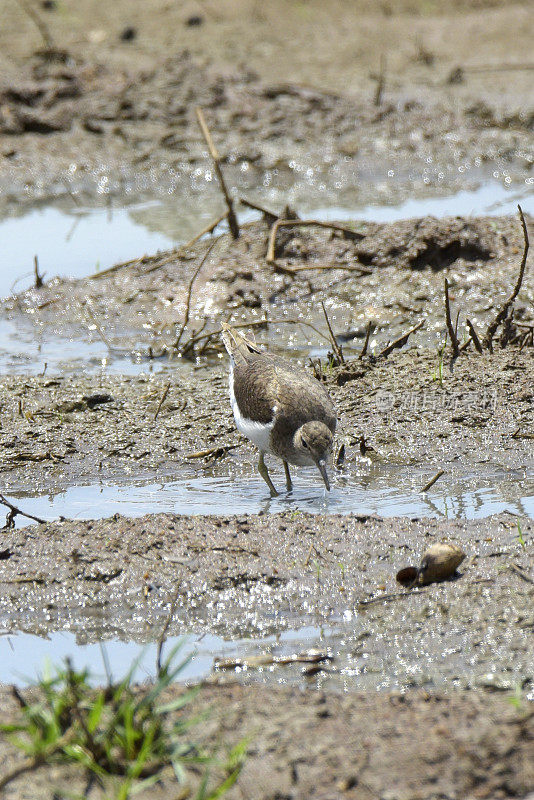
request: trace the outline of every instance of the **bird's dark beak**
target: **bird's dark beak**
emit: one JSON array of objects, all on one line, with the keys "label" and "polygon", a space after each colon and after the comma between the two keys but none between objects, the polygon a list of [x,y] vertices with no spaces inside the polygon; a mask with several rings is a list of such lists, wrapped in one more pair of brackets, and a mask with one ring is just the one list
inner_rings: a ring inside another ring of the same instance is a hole
[{"label": "bird's dark beak", "polygon": [[326,463],[324,459],[322,459],[316,463],[321,474],[327,490],[330,491],[330,485],[328,476],[326,468]]}]

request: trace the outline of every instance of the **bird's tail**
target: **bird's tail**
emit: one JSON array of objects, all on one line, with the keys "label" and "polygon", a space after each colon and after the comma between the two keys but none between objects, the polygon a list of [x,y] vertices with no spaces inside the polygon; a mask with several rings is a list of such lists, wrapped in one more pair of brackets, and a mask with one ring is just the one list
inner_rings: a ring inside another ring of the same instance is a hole
[{"label": "bird's tail", "polygon": [[221,337],[228,353],[237,362],[241,361],[245,362],[249,360],[251,354],[258,354],[262,351],[257,347],[255,343],[251,341],[225,323],[221,324],[222,330]]}]

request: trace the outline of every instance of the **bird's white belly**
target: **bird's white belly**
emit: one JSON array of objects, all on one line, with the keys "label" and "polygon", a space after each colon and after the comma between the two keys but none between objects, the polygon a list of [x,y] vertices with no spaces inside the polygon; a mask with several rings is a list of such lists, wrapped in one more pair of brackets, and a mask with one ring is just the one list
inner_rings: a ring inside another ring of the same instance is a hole
[{"label": "bird's white belly", "polygon": [[230,368],[229,385],[229,389],[231,405],[236,425],[239,431],[251,441],[263,452],[271,452],[270,436],[274,425],[274,420],[269,423],[261,423],[248,419],[241,414],[235,396],[233,386],[233,368],[232,364]]}]

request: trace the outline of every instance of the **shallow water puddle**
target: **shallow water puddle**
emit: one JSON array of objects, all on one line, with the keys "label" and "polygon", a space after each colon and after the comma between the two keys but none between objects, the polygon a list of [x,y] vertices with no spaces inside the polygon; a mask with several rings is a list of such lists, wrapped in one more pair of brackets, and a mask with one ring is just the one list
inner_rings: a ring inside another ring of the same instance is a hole
[{"label": "shallow water puddle", "polygon": [[[283,492],[276,498],[270,498],[262,479],[245,476],[200,477],[162,483],[117,485],[94,484],[85,486],[73,486],[57,494],[29,495],[21,493],[9,497],[24,510],[49,521],[62,516],[73,519],[91,519],[111,516],[116,513],[131,516],[165,512],[191,515],[210,514],[220,515],[269,513],[296,511],[315,513],[376,514],[383,516],[433,517],[472,519],[508,511],[521,517],[534,517],[534,483],[532,476],[528,481],[523,471],[497,470],[487,474],[451,477],[443,476],[426,494],[419,491],[432,475],[432,469],[396,468],[377,469],[368,475],[332,474],[332,491],[327,493],[312,469],[303,469],[294,475],[294,488],[291,493]],[[271,474],[276,486],[283,487],[283,475],[272,469]],[[17,517],[18,527],[29,523],[21,517]]]},{"label": "shallow water puddle", "polygon": [[89,337],[85,340],[76,337],[57,336],[48,332],[41,332],[30,320],[18,319],[16,323],[0,318],[0,367],[3,372],[11,374],[37,374],[46,372],[47,374],[78,375],[83,372],[125,375],[136,375],[161,372],[167,370],[171,371],[174,380],[191,373],[191,362],[168,358],[152,359],[139,353],[110,349],[104,341],[97,339],[91,341]]},{"label": "shallow water puddle", "polygon": [[[111,640],[91,643],[81,643],[80,637],[68,631],[51,632],[46,638],[22,632],[18,632],[0,637],[0,683],[14,683],[24,685],[34,681],[51,666],[59,666],[68,656],[76,669],[89,668],[93,685],[102,685],[107,679],[104,658],[115,680],[123,678],[137,661],[135,680],[143,681],[155,678],[158,643],[152,642],[144,646],[132,641]],[[176,666],[185,662],[177,678],[182,681],[199,680],[209,675],[217,658],[240,658],[253,657],[267,652],[277,656],[286,656],[301,652],[304,647],[318,646],[324,633],[320,628],[306,627],[298,630],[285,631],[276,636],[265,637],[260,640],[246,639],[226,640],[213,634],[203,634],[199,636],[169,637],[165,644],[163,658],[177,645],[181,645],[174,662]]]}]

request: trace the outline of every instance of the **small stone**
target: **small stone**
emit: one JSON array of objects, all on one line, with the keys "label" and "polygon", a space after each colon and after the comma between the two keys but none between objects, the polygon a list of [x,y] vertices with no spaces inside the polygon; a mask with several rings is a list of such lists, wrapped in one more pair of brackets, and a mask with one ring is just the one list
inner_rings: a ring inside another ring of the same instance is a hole
[{"label": "small stone", "polygon": [[126,42],[133,41],[137,36],[137,31],[135,27],[131,26],[126,26],[123,30],[120,35],[120,39]]}]

